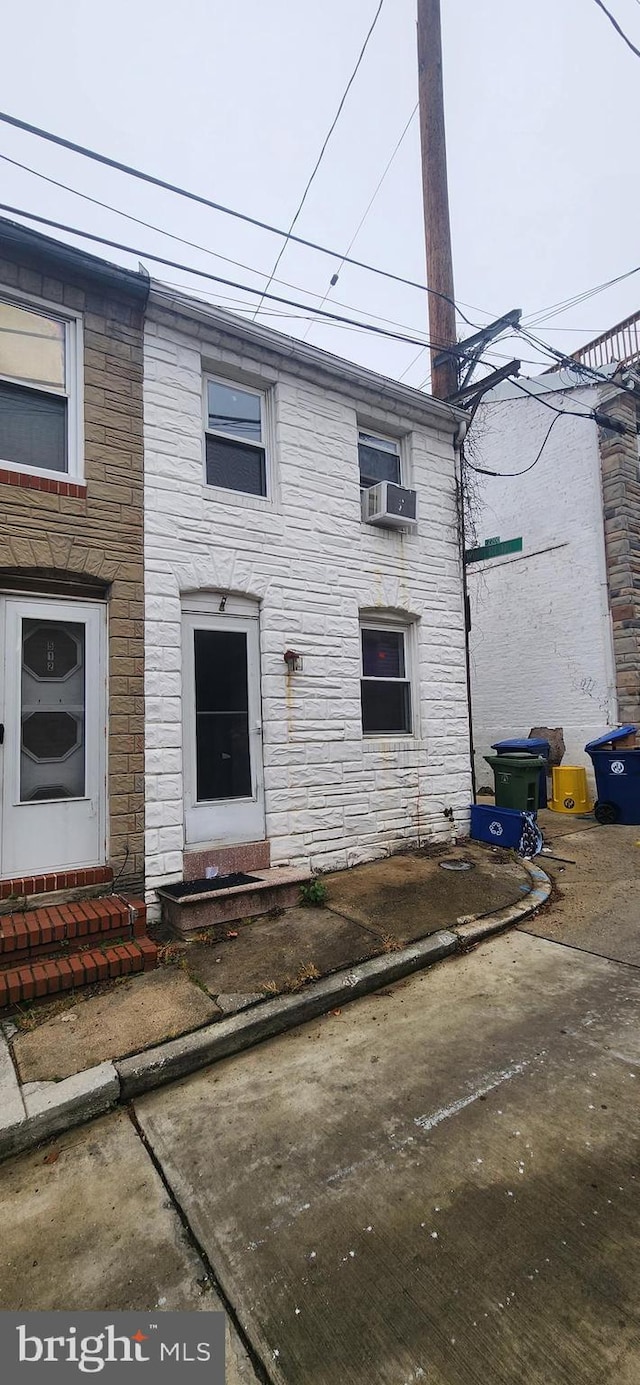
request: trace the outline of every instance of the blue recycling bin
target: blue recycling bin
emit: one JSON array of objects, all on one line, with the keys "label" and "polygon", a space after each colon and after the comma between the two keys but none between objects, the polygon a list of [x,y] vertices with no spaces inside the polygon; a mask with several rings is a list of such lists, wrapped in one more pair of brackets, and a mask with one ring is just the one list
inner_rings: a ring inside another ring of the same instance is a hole
[{"label": "blue recycling bin", "polygon": [[473,804],[470,810],[471,815],[470,838],[504,848],[519,851],[525,824],[525,817],[522,811],[509,808],[497,808],[491,805],[483,805]]},{"label": "blue recycling bin", "polygon": [[640,825],[640,749],[616,749],[617,742],[636,731],[637,726],[627,725],[602,735],[586,744],[585,750],[591,757],[596,778],[597,796],[594,812],[597,821],[602,824]]},{"label": "blue recycling bin", "polygon": [[492,745],[498,755],[512,753],[527,753],[545,759],[545,768],[540,771],[539,784],[539,808],[547,808],[547,775],[551,749],[548,741],[538,738],[505,739]]}]

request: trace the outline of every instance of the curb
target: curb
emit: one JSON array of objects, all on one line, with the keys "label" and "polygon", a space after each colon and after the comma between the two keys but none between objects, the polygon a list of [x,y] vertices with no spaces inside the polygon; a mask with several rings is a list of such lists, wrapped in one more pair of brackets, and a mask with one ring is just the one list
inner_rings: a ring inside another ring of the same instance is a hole
[{"label": "curb", "polygon": [[62,1081],[19,1085],[6,1039],[0,1041],[0,1159],[22,1152],[67,1129],[101,1115],[116,1106],[271,1038],[438,962],[508,928],[538,909],[549,897],[553,884],[542,869],[523,861],[532,886],[522,900],[494,914],[465,919],[452,930],[441,930],[396,952],[384,954],[326,977],[306,987],[303,992],[260,1002],[245,1011],[126,1058],[100,1064]]}]

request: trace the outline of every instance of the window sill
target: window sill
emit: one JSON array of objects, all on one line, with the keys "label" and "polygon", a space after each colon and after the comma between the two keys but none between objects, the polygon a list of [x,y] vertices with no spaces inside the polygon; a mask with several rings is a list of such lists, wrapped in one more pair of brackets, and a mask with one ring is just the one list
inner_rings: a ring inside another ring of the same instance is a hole
[{"label": "window sill", "polygon": [[363,747],[366,752],[379,753],[383,750],[388,749],[393,752],[400,750],[408,750],[415,749],[418,744],[418,737],[403,732],[395,733],[390,732],[385,735],[363,733]]},{"label": "window sill", "polygon": [[0,484],[8,485],[51,494],[81,498],[87,497],[87,485],[82,482],[71,481],[64,477],[46,475],[0,468]]},{"label": "window sill", "polygon": [[243,508],[274,510],[275,506],[272,497],[255,495],[249,492],[235,491],[226,488],[214,486],[204,483],[202,487],[203,498],[209,503],[214,502],[226,505],[236,505]]}]

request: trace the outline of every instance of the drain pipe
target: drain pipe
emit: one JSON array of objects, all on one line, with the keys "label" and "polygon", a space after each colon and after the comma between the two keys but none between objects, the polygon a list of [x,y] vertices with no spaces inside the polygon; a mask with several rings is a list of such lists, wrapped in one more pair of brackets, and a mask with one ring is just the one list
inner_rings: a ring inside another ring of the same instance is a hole
[{"label": "drain pipe", "polygon": [[477,795],[472,704],[470,646],[471,613],[467,579],[467,567],[465,557],[465,522],[463,473],[464,463],[464,443],[469,427],[468,420],[460,420],[454,439],[454,446],[459,459],[459,474],[457,478],[458,491],[459,539],[462,572],[465,638],[465,659],[471,776],[472,790],[472,801],[476,802]]}]

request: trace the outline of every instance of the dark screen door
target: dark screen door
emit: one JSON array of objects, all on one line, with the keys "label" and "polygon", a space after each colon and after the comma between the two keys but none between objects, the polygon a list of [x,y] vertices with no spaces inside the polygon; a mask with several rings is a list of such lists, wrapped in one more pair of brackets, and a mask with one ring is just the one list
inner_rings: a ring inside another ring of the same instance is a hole
[{"label": "dark screen door", "polygon": [[195,629],[196,759],[197,797],[198,802],[250,797],[252,792],[249,729],[247,639],[246,632],[211,629]]}]

